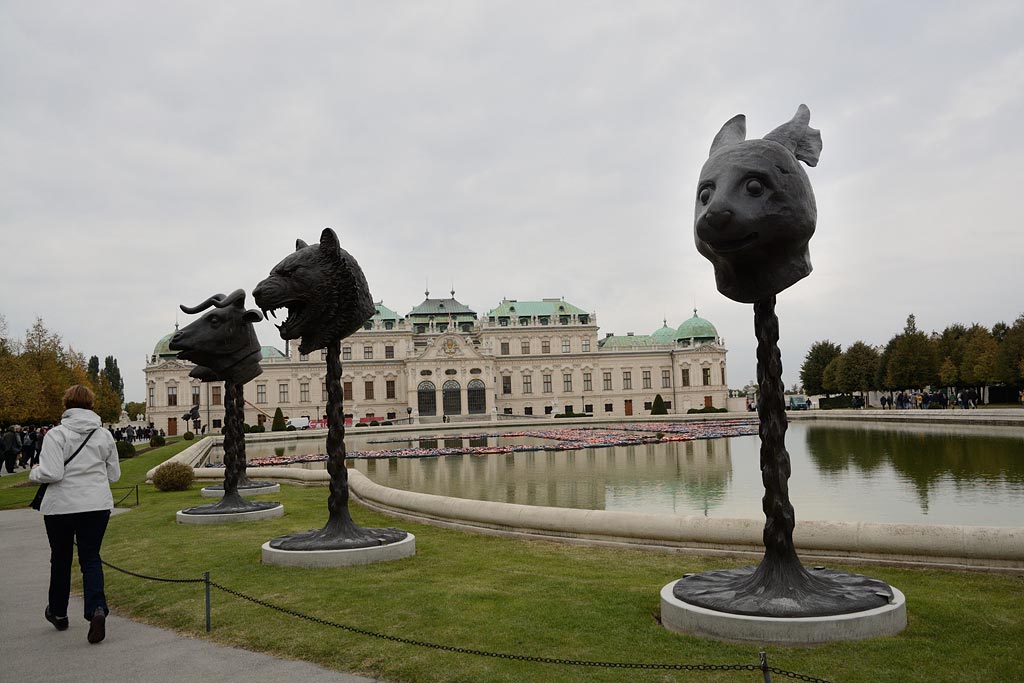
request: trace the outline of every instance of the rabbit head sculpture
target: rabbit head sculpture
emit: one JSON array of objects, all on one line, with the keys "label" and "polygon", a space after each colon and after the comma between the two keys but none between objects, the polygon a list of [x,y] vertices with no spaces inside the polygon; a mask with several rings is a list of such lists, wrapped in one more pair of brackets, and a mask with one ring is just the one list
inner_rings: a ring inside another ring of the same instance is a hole
[{"label": "rabbit head sculpture", "polygon": [[729,120],[714,139],[709,156],[700,173],[695,211],[694,236],[698,251],[714,264],[717,287],[722,294],[738,302],[751,303],[773,296],[811,273],[808,243],[816,225],[816,205],[810,182],[799,161],[815,167],[821,150],[820,132],[808,126],[810,111],[801,104],[792,120],[774,130],[762,139],[746,140],[745,117],[741,114]]}]

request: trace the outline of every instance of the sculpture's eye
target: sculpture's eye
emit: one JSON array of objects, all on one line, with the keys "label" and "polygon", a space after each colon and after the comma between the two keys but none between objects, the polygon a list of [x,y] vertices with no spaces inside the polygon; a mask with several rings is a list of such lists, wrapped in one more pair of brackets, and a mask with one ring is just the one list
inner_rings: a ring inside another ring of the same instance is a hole
[{"label": "sculpture's eye", "polygon": [[746,191],[752,196],[757,197],[762,195],[764,191],[764,186],[762,182],[755,178],[751,178],[746,183]]},{"label": "sculpture's eye", "polygon": [[710,199],[711,195],[711,187],[703,187],[699,192],[698,198],[702,205],[707,205]]},{"label": "sculpture's eye", "polygon": [[222,321],[219,316],[214,314],[207,317],[208,322],[211,326],[216,327],[220,325]]}]

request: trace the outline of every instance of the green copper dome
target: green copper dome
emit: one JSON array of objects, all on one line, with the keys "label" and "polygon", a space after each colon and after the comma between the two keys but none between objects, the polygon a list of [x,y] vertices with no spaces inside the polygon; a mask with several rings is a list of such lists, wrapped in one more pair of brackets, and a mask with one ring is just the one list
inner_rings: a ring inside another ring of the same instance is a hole
[{"label": "green copper dome", "polygon": [[718,336],[717,329],[708,321],[699,317],[695,308],[693,317],[683,322],[677,330],[676,339],[692,339],[699,340],[714,341]]},{"label": "green copper dome", "polygon": [[178,352],[169,350],[169,344],[174,335],[177,331],[177,324],[175,330],[162,337],[157,343],[152,354],[158,357],[176,357]]},{"label": "green copper dome", "polygon": [[674,344],[677,338],[677,329],[667,326],[667,321],[663,321],[663,326],[650,335],[651,340],[656,344],[662,345],[665,344],[670,345]]}]

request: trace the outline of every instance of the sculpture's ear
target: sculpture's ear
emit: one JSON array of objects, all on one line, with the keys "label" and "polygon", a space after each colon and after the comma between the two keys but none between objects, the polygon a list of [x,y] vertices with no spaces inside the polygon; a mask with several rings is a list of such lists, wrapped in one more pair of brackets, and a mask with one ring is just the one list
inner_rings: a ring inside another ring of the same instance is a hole
[{"label": "sculpture's ear", "polygon": [[778,143],[790,150],[798,160],[802,161],[812,168],[817,165],[822,147],[820,131],[809,127],[810,112],[806,105],[801,104],[792,119],[764,136],[764,140],[770,140]]},{"label": "sculpture's ear", "polygon": [[296,251],[309,247],[307,243],[301,239],[297,239],[296,242]]},{"label": "sculpture's ear", "polygon": [[263,320],[262,312],[252,309],[245,311],[242,318],[244,322],[253,323],[259,322]]},{"label": "sculpture's ear", "polygon": [[336,234],[331,228],[325,228],[322,233],[320,241],[321,248],[328,250],[330,253],[334,253],[340,250],[340,243]]},{"label": "sculpture's ear", "polygon": [[709,156],[714,155],[719,147],[735,144],[742,142],[746,139],[745,115],[738,114],[725,123],[714,139],[709,152]]}]

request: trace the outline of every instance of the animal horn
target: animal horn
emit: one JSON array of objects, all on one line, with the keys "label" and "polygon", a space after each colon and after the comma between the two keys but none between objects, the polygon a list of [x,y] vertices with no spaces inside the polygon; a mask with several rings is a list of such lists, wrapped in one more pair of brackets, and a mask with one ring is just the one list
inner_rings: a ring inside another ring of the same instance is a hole
[{"label": "animal horn", "polygon": [[764,136],[764,139],[773,141],[788,149],[799,160],[812,167],[817,165],[822,147],[820,131],[809,127],[810,111],[806,105],[801,104],[793,118]]},{"label": "animal horn", "polygon": [[243,289],[237,289],[226,297],[222,297],[221,301],[213,303],[216,308],[224,308],[230,305],[234,305],[243,306],[246,294]]},{"label": "animal horn", "polygon": [[725,123],[714,139],[709,152],[709,156],[713,156],[720,147],[726,146],[743,142],[746,138],[746,132],[745,115],[738,114]]},{"label": "animal horn", "polygon": [[187,314],[194,314],[205,310],[213,305],[217,305],[220,301],[224,299],[225,295],[221,293],[218,293],[210,297],[202,303],[192,307],[188,307],[184,305],[179,306],[182,311]]}]

